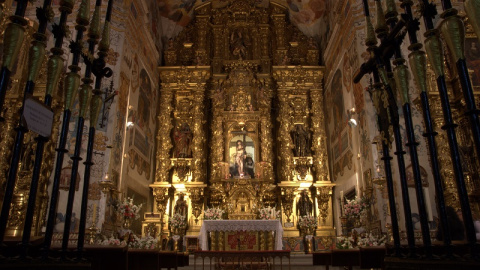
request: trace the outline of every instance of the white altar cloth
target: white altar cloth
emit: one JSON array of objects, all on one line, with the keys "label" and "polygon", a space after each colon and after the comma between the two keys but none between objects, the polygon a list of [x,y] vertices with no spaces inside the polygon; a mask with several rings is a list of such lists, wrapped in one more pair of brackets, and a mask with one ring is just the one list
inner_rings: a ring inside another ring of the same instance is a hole
[{"label": "white altar cloth", "polygon": [[275,231],[275,244],[274,246],[275,250],[282,250],[283,245],[282,243],[283,229],[281,224],[279,220],[204,220],[198,237],[199,238],[200,246],[202,250],[208,250],[208,233],[212,231]]}]

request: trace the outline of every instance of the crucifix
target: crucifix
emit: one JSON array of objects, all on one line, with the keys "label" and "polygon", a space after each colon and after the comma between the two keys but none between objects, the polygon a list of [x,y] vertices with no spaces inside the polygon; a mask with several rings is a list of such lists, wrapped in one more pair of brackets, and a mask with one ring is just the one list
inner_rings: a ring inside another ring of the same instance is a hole
[{"label": "crucifix", "polygon": [[235,152],[233,156],[234,162],[234,169],[231,175],[238,176],[242,178],[245,176],[253,176],[253,156],[248,157],[246,152],[247,142],[246,138],[248,137],[248,133],[253,133],[256,131],[249,131],[242,127],[241,131],[233,131],[231,132],[233,136],[241,136],[243,139],[235,141]]}]

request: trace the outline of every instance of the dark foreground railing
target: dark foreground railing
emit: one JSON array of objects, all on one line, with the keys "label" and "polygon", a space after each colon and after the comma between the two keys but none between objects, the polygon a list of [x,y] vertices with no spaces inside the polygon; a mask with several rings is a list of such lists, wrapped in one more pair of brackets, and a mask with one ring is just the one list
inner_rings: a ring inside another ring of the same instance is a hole
[{"label": "dark foreground railing", "polygon": [[[40,256],[41,252],[40,248],[42,239],[33,238],[33,243],[30,253],[37,256],[21,259],[19,257],[11,256],[0,261],[0,269],[57,270],[143,270],[150,269],[154,270],[167,269],[178,269],[189,265],[189,257],[188,253],[169,251],[138,249],[129,248],[125,246],[85,245],[84,255],[82,260],[78,260],[77,255],[77,250],[71,244],[65,253],[61,252],[61,248],[59,244],[52,245],[50,258],[44,259]],[[7,241],[8,249],[12,251],[10,255],[17,253],[20,248],[14,241]]]}]

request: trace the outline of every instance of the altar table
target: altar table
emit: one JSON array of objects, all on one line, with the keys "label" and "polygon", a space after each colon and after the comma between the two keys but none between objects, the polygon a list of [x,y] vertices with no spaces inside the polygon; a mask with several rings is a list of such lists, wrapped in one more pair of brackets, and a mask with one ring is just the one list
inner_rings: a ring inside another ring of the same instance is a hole
[{"label": "altar table", "polygon": [[283,246],[282,242],[283,230],[282,226],[279,220],[204,220],[202,226],[200,230],[199,237],[200,246],[201,250],[208,250],[208,240],[209,232],[224,232],[233,231],[231,232],[240,231],[247,231],[274,232],[274,242],[275,240],[274,249],[277,250],[281,250]]}]

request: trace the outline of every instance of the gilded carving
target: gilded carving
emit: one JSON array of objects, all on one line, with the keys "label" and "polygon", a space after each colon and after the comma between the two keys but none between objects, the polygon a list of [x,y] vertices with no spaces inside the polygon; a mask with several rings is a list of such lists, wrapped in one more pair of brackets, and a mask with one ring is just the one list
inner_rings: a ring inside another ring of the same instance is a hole
[{"label": "gilded carving", "polygon": [[316,196],[318,204],[318,208],[320,213],[320,217],[322,218],[323,223],[325,223],[329,214],[329,210],[330,208],[329,206],[330,200],[332,196],[332,188],[334,184],[326,184],[328,185],[323,185],[317,186],[317,192]]},{"label": "gilded carving", "polygon": [[153,187],[153,194],[156,204],[156,209],[158,213],[160,213],[161,217],[161,221],[163,224],[163,215],[166,214],[166,209],[167,203],[169,199],[168,192],[168,187]]},{"label": "gilded carving", "polygon": [[171,148],[173,147],[170,136],[170,133],[173,127],[172,122],[170,118],[170,114],[172,110],[172,106],[173,94],[170,90],[164,89],[160,96],[160,108],[159,113],[157,117],[157,151],[156,156],[157,166],[155,178],[155,182],[169,182],[168,173],[171,167],[171,165],[169,153]]},{"label": "gilded carving", "polygon": [[211,177],[212,179],[219,178],[228,178],[228,163],[223,162],[223,152],[224,146],[223,148],[224,143],[223,136],[223,127],[222,118],[218,115],[214,117],[212,125],[212,142],[210,148],[212,153],[211,158],[211,164],[213,165]]},{"label": "gilded carving", "polygon": [[14,129],[16,126],[18,119],[18,111],[22,104],[22,98],[12,99],[8,102],[14,106],[8,106],[6,112],[5,110],[3,116],[5,120],[1,125],[3,130],[0,135],[0,170],[1,174],[0,179],[0,186],[4,186],[6,182],[6,175],[8,174],[8,170],[12,153],[11,149],[13,148],[15,132]]},{"label": "gilded carving", "polygon": [[288,108],[288,95],[285,92],[279,93],[280,110],[279,115],[277,120],[280,124],[279,132],[280,150],[279,160],[281,165],[280,173],[281,181],[292,181],[293,179],[292,169],[293,161],[293,144],[292,140],[290,136],[291,126],[290,110]]},{"label": "gilded carving", "polygon": [[192,204],[192,214],[195,218],[195,224],[198,224],[198,222],[203,210],[204,196],[204,189],[206,185],[203,185],[199,187],[187,187],[187,190],[190,194],[189,198],[190,197]]},{"label": "gilded carving", "polygon": [[281,190],[281,197],[283,210],[288,222],[292,221],[291,220],[290,217],[292,215],[293,211],[293,204],[295,197],[295,193],[294,195],[295,188],[291,187],[282,187]]},{"label": "gilded carving", "polygon": [[203,88],[201,88],[195,92],[195,102],[193,110],[193,159],[192,163],[193,181],[200,182],[205,182],[206,170],[206,160],[204,156],[205,152],[204,146],[206,141],[205,137],[204,122],[204,111],[203,113],[204,105],[203,107],[204,92]]},{"label": "gilded carving", "polygon": [[[176,188],[184,185],[190,199],[190,208],[195,221],[191,230],[197,230],[204,202],[210,207],[222,207],[229,219],[255,219],[260,207],[280,205],[289,221],[293,212],[295,196],[301,181],[311,185],[316,181],[329,181],[326,139],[322,92],[323,68],[318,67],[319,55],[318,45],[289,23],[286,14],[286,8],[274,2],[267,7],[257,6],[254,0],[231,1],[203,3],[195,9],[196,19],[173,39],[167,42],[164,58],[166,66],[159,68],[162,85],[157,134],[157,159],[156,183],[171,183]],[[175,129],[187,124],[191,133],[191,155],[182,156],[178,154],[178,143]],[[211,245],[220,246],[218,235]],[[205,191],[196,185],[205,185]],[[271,245],[265,241],[264,246]]]},{"label": "gilded carving", "polygon": [[311,102],[312,106],[312,130],[313,134],[312,145],[312,149],[314,153],[314,160],[313,165],[315,170],[315,174],[317,181],[330,181],[329,177],[328,168],[327,143],[327,138],[324,124],[325,122],[325,117],[323,107],[323,95],[321,94],[322,90],[320,89],[312,89],[310,93]]}]

